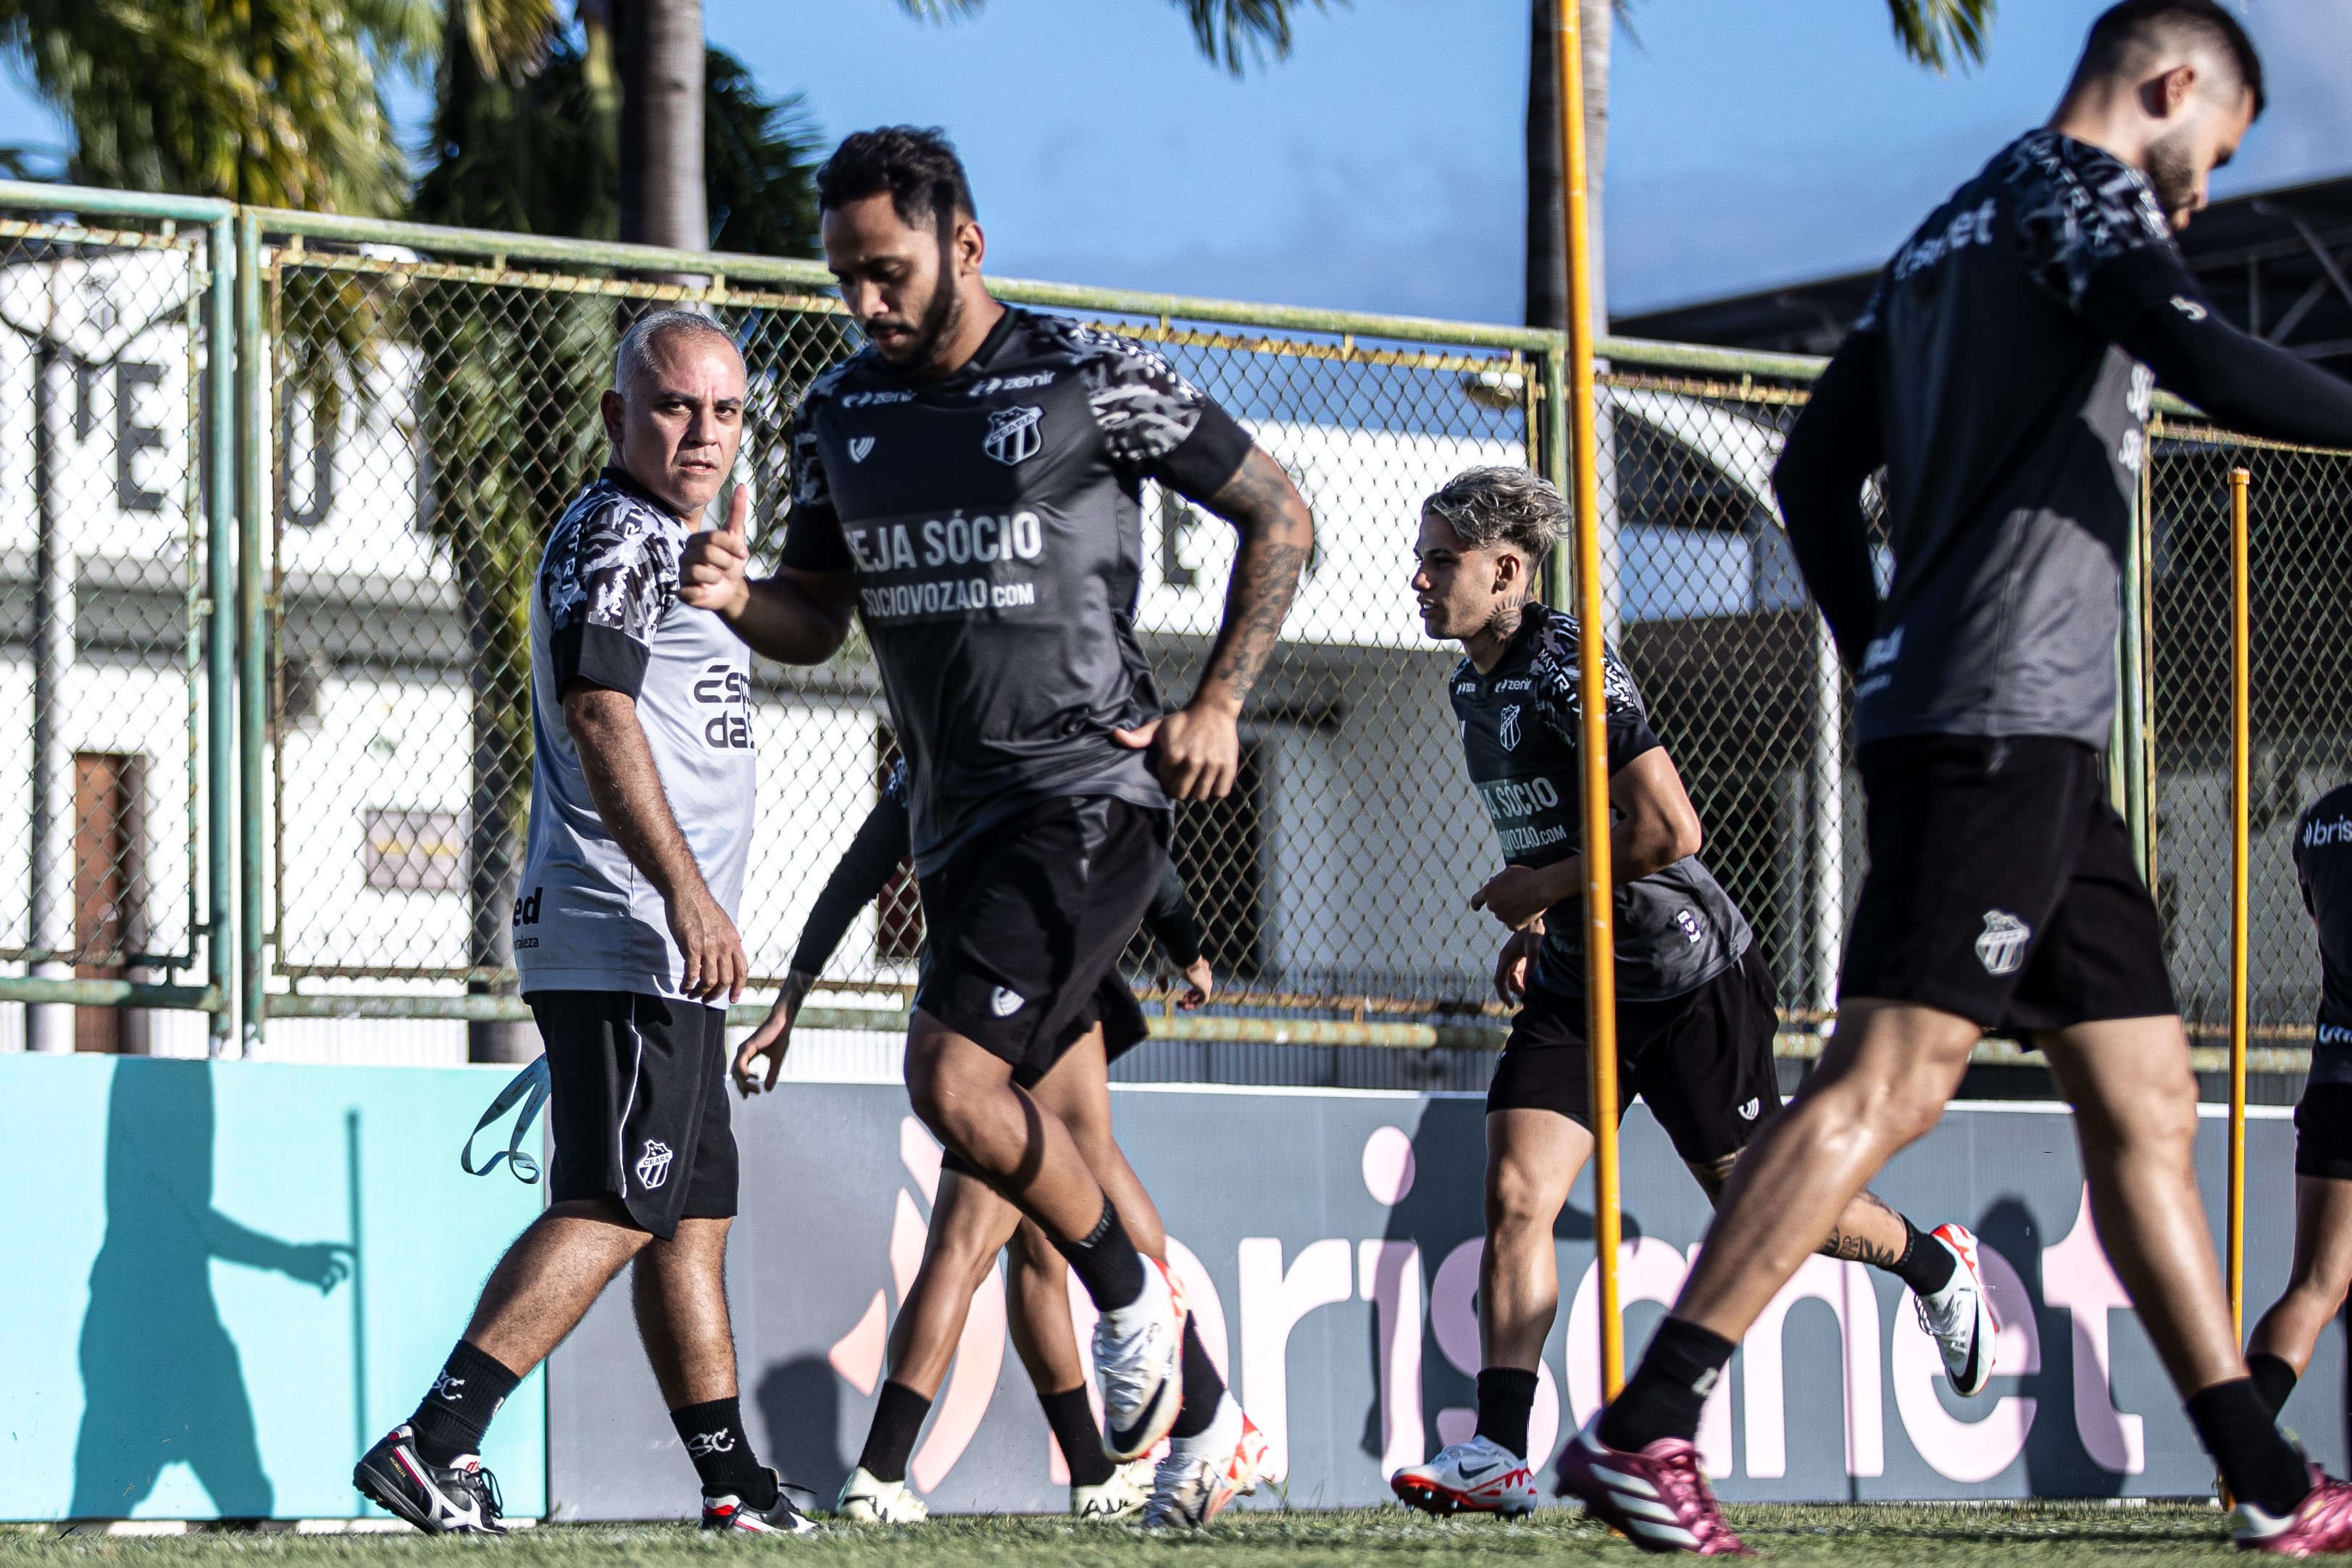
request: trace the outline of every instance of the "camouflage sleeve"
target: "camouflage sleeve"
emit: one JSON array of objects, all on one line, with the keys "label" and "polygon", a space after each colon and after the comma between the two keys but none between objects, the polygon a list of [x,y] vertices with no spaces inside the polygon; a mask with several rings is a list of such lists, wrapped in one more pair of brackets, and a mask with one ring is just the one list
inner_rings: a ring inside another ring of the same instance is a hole
[{"label": "camouflage sleeve", "polygon": [[1085,357],[1089,402],[1113,465],[1130,479],[1153,479],[1196,500],[1207,500],[1238,471],[1251,447],[1250,437],[1224,409],[1180,374],[1160,353],[1139,342],[1076,326],[1071,333]]},{"label": "camouflage sleeve", "polygon": [[639,695],[654,635],[677,595],[678,554],[674,531],[646,504],[608,488],[583,495],[553,531],[541,578],[551,637],[556,690],[560,693],[576,679],[634,697]]},{"label": "camouflage sleeve", "polygon": [[[2014,229],[2027,272],[2039,288],[2072,312],[2087,315],[2098,273],[2110,263],[2145,250],[2177,258],[2179,253],[2169,223],[2145,176],[2105,152],[2047,131],[2021,139],[2002,174],[2012,205]],[[2185,264],[2176,269],[2186,279]]]},{"label": "camouflage sleeve", "polygon": [[[1549,616],[1533,664],[1534,698],[1538,717],[1557,741],[1572,748],[1580,745],[1580,689],[1579,638],[1573,623],[1562,616]],[[1648,723],[1645,708],[1630,671],[1616,650],[1603,647],[1602,665],[1610,773],[1612,777],[1638,757],[1664,745]]]}]

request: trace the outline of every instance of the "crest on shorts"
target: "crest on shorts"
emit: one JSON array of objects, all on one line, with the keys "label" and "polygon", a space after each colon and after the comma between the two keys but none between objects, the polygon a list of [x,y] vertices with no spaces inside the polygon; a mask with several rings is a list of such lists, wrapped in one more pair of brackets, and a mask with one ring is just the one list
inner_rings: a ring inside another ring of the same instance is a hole
[{"label": "crest on shorts", "polygon": [[1760,1097],[1752,1097],[1738,1108],[1738,1113],[1742,1120],[1753,1121],[1760,1115]]},{"label": "crest on shorts", "polygon": [[641,1187],[647,1190],[658,1189],[666,1182],[673,1159],[673,1150],[661,1141],[648,1139],[643,1145],[640,1156],[635,1166],[635,1173]]},{"label": "crest on shorts", "polygon": [[2032,935],[2032,929],[2011,913],[1991,909],[1983,915],[1983,929],[1973,946],[1987,974],[2000,977],[2014,973],[2021,964],[2024,950]]},{"label": "crest on shorts", "polygon": [[1008,987],[1000,985],[992,993],[990,1005],[992,1013],[998,1017],[1009,1017],[1024,1005],[1024,998]]},{"label": "crest on shorts", "polygon": [[868,436],[852,437],[847,444],[847,451],[852,463],[862,463],[876,447],[876,437]]},{"label": "crest on shorts", "polygon": [[1045,410],[1037,406],[1022,406],[992,411],[982,449],[989,458],[1009,466],[1017,464],[1036,454],[1043,445],[1040,426]]},{"label": "crest on shorts", "polygon": [[1497,738],[1500,744],[1505,750],[1516,750],[1522,737],[1522,707],[1517,703],[1503,708],[1498,724]]}]

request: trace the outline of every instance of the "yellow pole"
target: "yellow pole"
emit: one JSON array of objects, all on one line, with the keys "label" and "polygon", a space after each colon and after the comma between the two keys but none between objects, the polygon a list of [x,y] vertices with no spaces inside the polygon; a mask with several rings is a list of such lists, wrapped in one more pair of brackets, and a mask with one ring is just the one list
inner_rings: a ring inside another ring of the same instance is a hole
[{"label": "yellow pole", "polygon": [[1601,594],[1590,248],[1580,27],[1578,0],[1556,0],[1564,182],[1563,208],[1568,280],[1572,498],[1575,510],[1576,615],[1579,626],[1582,840],[1587,919],[1585,937],[1596,1243],[1604,1395],[1614,1399],[1623,1384],[1623,1345],[1617,1269],[1622,1229],[1613,961],[1613,912],[1603,658],[1605,621]]},{"label": "yellow pole", "polygon": [[2249,1017],[2249,874],[2251,719],[2249,470],[2242,467],[2231,470],[2231,858],[2230,1040],[2226,1279],[2234,1328],[2242,1338],[2243,1295],[2246,1087]]}]

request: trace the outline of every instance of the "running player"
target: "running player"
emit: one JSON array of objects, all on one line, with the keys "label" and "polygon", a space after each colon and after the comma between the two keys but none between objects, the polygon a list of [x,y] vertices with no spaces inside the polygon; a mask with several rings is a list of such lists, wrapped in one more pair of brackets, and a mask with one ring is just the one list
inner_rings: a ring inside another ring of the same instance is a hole
[{"label": "running player", "polygon": [[[795,418],[793,505],[778,574],[751,584],[740,531],[699,535],[685,563],[687,601],[717,611],[754,649],[792,663],[831,658],[859,614],[910,766],[912,843],[931,949],[905,1054],[910,1103],[928,1126],[1055,1242],[1100,1310],[1095,1346],[1110,1458],[1125,1462],[1171,1436],[1146,1522],[1203,1522],[1253,1481],[1264,1444],[1223,1387],[1165,1270],[1160,1220],[1109,1135],[1107,1083],[1097,1056],[1065,1057],[1123,984],[1115,963],[1160,880],[1175,800],[1223,797],[1239,766],[1239,710],[1276,643],[1312,540],[1308,510],[1288,479],[1226,414],[1143,344],[997,302],[982,281],[984,243],[961,164],[941,133],[893,128],[849,136],[819,174],[823,245],[866,347],[813,383]],[[1132,626],[1141,561],[1139,484],[1153,479],[1234,522],[1241,537],[1222,622],[1189,703],[1164,716]]]},{"label": "running player", "polygon": [[[1391,1479],[1400,1499],[1433,1513],[1529,1513],[1538,1502],[1527,1437],[1542,1352],[1559,1302],[1553,1226],[1592,1147],[1582,937],[1577,624],[1531,597],[1537,575],[1565,521],[1564,502],[1551,484],[1524,468],[1493,467],[1463,472],[1423,502],[1412,586],[1429,635],[1461,640],[1466,655],[1449,683],[1471,780],[1488,809],[1507,864],[1472,898],[1508,930],[1494,978],[1498,995],[1519,1009],[1488,1091],[1486,1241],[1478,1295],[1483,1356],[1475,1436]],[[1623,1102],[1638,1091],[1711,1199],[1717,1198],[1743,1148],[1780,1106],[1772,1047],[1778,1022],[1776,984],[1744,918],[1699,859],[1700,823],[1624,664],[1604,649],[1618,989],[1618,1049]],[[1885,1268],[1909,1288],[1957,1392],[1972,1395],[1989,1381],[1993,1331],[1971,1233],[1953,1223],[1925,1234],[1864,1191],[1847,1205],[1821,1251]]]},{"label": "running player", "polygon": [[2293,854],[2303,898],[2317,924],[2323,983],[2310,1073],[2296,1112],[2295,1239],[2291,1283],[2254,1328],[2246,1360],[2253,1384],[2274,1415],[2282,1410],[2310,1360],[2320,1333],[2341,1310],[2352,1283],[2352,784],[2325,794],[2307,809],[2299,823]]},{"label": "running player", "polygon": [[[1070,1471],[1070,1513],[1080,1520],[1116,1521],[1145,1506],[1150,1466],[1144,1459],[1116,1467],[1107,1458],[1087,1394],[1068,1302],[1066,1263],[1042,1234],[951,1152],[944,1156],[922,1260],[892,1330],[887,1376],[860,1460],[839,1491],[836,1514],[861,1522],[908,1523],[927,1518],[927,1505],[904,1483],[918,1436],[960,1342],[973,1292],[984,1282],[1000,1251],[1010,1249],[1007,1325]],[[737,1086],[747,1096],[775,1087],[800,1006],[821,975],[858,909],[874,901],[909,850],[906,763],[900,761],[814,902],[772,1013],[737,1051]],[[1204,1005],[1213,987],[1190,902],[1171,860],[1145,923],[1187,978],[1186,1009]],[[1113,1060],[1148,1035],[1139,1011],[1122,1005],[1108,1019],[1072,1048]],[[763,1054],[770,1061],[764,1083],[754,1070]]]},{"label": "running player", "polygon": [[[749,725],[749,658],[713,615],[678,604],[678,562],[688,537],[733,468],[745,398],[745,373],[733,342],[709,318],[673,310],[645,316],[623,338],[603,410],[613,461],[552,527],[530,608],[534,765],[527,857],[513,919],[522,988],[544,1040],[551,1088],[549,1205],[492,1272],[470,1323],[415,1413],[362,1458],[354,1478],[359,1490],[428,1533],[499,1531],[498,1489],[478,1458],[482,1434],[506,1395],[573,1329],[617,1272],[632,1266],[636,1320],[662,1394],[703,1486],[703,1529],[806,1533],[818,1528],[794,1508],[743,1428],[723,1273],[727,1233],[737,1207],[738,1164],[726,1098],[725,1004],[740,994],[747,968],[734,922],[751,835],[757,770]],[[739,532],[750,496],[739,488],[731,504]]]},{"label": "running player", "polygon": [[[2159,922],[2100,768],[2114,707],[2119,580],[2154,384],[2163,383],[2230,427],[2303,442],[2352,447],[2352,386],[2230,326],[2204,299],[2172,236],[2204,204],[2209,173],[2230,157],[2263,105],[2260,63],[2241,25],[2213,0],[2129,0],[2100,16],[2053,121],[1999,152],[1901,247],[1792,431],[1775,478],[1792,547],[1857,684],[1855,720],[1870,857],[1841,977],[1841,1024],[1818,1071],[1744,1156],[1682,1293],[1622,1394],[1563,1450],[1559,1487],[1649,1550],[1735,1551],[1691,1445],[1704,1399],[1747,1328],[1885,1160],[1934,1126],[1985,1030],[2030,1034],[2072,1103],[2097,1234],[2237,1505],[2233,1530],[2242,1547],[2292,1554],[2352,1548],[2352,1488],[2312,1475],[2247,1377],[2194,1178],[2196,1085],[2164,961]],[[1880,467],[1894,576],[1881,598],[1862,492]]]}]

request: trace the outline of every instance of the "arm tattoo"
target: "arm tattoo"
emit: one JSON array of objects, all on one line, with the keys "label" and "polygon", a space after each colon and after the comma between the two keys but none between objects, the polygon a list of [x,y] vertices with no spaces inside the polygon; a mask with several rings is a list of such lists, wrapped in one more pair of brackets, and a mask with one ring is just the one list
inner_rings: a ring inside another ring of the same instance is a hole
[{"label": "arm tattoo", "polygon": [[1308,558],[1313,527],[1307,507],[1285,472],[1264,451],[1253,448],[1238,472],[1206,503],[1210,510],[1234,523],[1242,534],[1218,636],[1208,660],[1204,680],[1226,683],[1237,698],[1247,693],[1271,657]]}]

